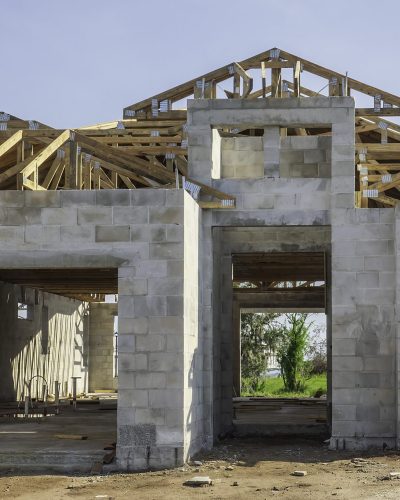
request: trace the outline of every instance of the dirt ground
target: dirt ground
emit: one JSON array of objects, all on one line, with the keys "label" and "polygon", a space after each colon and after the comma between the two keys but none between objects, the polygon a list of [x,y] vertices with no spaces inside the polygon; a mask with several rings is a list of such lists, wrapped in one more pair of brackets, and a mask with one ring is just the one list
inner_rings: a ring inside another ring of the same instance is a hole
[{"label": "dirt ground", "polygon": [[[247,438],[224,440],[210,453],[196,457],[203,464],[186,466],[170,471],[129,474],[111,474],[98,476],[60,475],[16,475],[12,469],[7,471],[0,476],[0,499],[14,498],[34,500],[67,499],[161,499],[166,500],[203,498],[261,500],[274,498],[281,499],[324,499],[332,497],[340,499],[400,499],[400,452],[376,452],[372,453],[338,452],[329,451],[326,445],[316,441],[292,439],[280,440]],[[209,476],[213,482],[212,486],[192,487],[182,484],[194,476]],[[307,471],[307,476],[299,477],[291,475],[296,470]],[[399,479],[389,478],[391,472],[399,472]]]}]

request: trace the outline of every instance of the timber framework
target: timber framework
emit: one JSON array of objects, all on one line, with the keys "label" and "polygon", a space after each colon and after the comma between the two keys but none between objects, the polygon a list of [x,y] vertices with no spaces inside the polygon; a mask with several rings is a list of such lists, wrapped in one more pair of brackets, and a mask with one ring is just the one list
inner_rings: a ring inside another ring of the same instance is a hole
[{"label": "timber framework", "polygon": [[[23,120],[4,112],[0,114],[0,189],[56,190],[61,189],[129,189],[148,187],[174,187],[182,185],[182,177],[189,185],[197,184],[204,200],[199,203],[205,208],[221,208],[234,206],[234,197],[190,179],[187,174],[187,120],[186,99],[213,99],[217,98],[238,99],[276,98],[280,99],[322,96],[353,96],[357,102],[361,95],[370,97],[371,107],[355,107],[355,200],[358,207],[375,207],[394,206],[400,201],[400,126],[389,119],[400,115],[400,97],[321,66],[277,48],[274,48],[239,62],[234,62],[125,108],[122,119],[76,129],[58,130],[33,120]],[[306,136],[330,136],[332,131],[319,127],[295,127],[282,129],[280,134]],[[239,137],[262,132],[244,127],[237,129],[223,129],[225,137]],[[322,86],[311,89],[302,84],[312,74]]]}]

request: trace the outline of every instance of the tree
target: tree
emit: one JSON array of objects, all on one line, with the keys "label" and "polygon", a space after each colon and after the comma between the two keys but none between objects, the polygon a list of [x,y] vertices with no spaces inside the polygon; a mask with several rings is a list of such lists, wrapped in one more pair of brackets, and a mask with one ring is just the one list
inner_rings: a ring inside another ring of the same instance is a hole
[{"label": "tree", "polygon": [[311,324],[306,324],[308,315],[304,313],[291,313],[286,315],[286,322],[283,326],[284,331],[281,342],[278,348],[277,356],[281,369],[281,373],[286,391],[291,392],[299,392],[304,388],[305,366],[305,355],[308,344],[309,330]]},{"label": "tree", "polygon": [[281,339],[282,333],[282,325],[276,320],[282,315],[275,313],[243,313],[241,316],[241,359],[242,377],[252,379],[252,385],[256,385],[267,367],[267,360],[266,356],[267,352],[274,352],[277,348]]}]

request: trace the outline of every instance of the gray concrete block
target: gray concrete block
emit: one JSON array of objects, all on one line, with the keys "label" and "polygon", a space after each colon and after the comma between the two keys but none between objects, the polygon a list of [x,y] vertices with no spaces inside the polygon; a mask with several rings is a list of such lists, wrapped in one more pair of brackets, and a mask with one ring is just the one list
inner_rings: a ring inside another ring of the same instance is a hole
[{"label": "gray concrete block", "polygon": [[152,295],[164,295],[168,296],[171,295],[181,295],[183,292],[183,278],[149,278],[148,283],[148,293]]},{"label": "gray concrete block", "polygon": [[63,191],[59,191],[61,198],[61,206],[65,207],[88,206],[94,206],[95,204],[96,191],[82,190],[67,190]]},{"label": "gray concrete block", "polygon": [[73,207],[65,207],[61,208],[43,208],[41,212],[41,223],[44,225],[67,225],[71,226],[77,224],[77,208]]},{"label": "gray concrete block", "polygon": [[379,421],[380,417],[380,406],[378,405],[358,405],[356,409],[356,419],[362,422],[369,421]]},{"label": "gray concrete block", "polygon": [[26,225],[25,228],[25,236],[24,241],[29,244],[34,243],[40,246],[50,245],[54,245],[59,243],[61,239],[61,233],[60,235],[61,226],[53,226],[31,225]]},{"label": "gray concrete block", "polygon": [[95,195],[95,201],[96,205],[101,206],[123,206],[130,205],[130,190],[124,189],[102,189],[94,191]]},{"label": "gray concrete block", "polygon": [[130,241],[130,226],[114,225],[110,225],[106,226],[95,226],[95,242],[126,242]]},{"label": "gray concrete block", "polygon": [[23,207],[25,202],[25,191],[9,190],[0,190],[0,207]]},{"label": "gray concrete block", "polygon": [[0,224],[4,226],[8,226],[9,225],[14,226],[36,224],[41,224],[41,209],[36,207],[22,207],[20,208],[8,208],[0,209]]},{"label": "gray concrete block", "polygon": [[[24,228],[15,226],[0,226],[0,247],[13,247],[17,244],[22,244],[24,240]],[[15,254],[12,259],[15,261]]]},{"label": "gray concrete block", "polygon": [[179,333],[183,335],[183,317],[168,316],[163,317],[149,317],[149,333],[177,334]]},{"label": "gray concrete block", "polygon": [[149,224],[183,224],[184,212],[182,208],[178,207],[149,207]]},{"label": "gray concrete block", "polygon": [[304,153],[304,163],[307,164],[315,164],[317,163],[326,161],[326,158],[325,151],[321,149],[312,149],[310,150],[305,150]]},{"label": "gray concrete block", "polygon": [[170,189],[166,190],[166,206],[169,207],[183,207],[184,203],[184,190],[182,189]]},{"label": "gray concrete block", "polygon": [[61,191],[24,191],[24,203],[26,207],[61,207]]},{"label": "gray concrete block", "polygon": [[[142,351],[147,352],[151,352],[164,351],[166,346],[166,335],[156,335],[152,334],[150,335],[142,335],[137,337],[136,342],[136,349],[138,353]],[[152,333],[151,330],[150,328],[150,333]]]},{"label": "gray concrete block", "polygon": [[141,314],[147,316],[159,316],[174,315],[174,312],[167,308],[168,301],[173,297],[155,296],[135,296],[133,306],[134,304],[134,314],[137,315]]},{"label": "gray concrete block", "polygon": [[175,260],[183,257],[184,247],[183,243],[164,242],[166,243],[150,243],[150,258],[157,260],[171,259]]},{"label": "gray concrete block", "polygon": [[[148,370],[148,359],[147,354],[143,353],[131,354],[133,353],[120,353],[118,357],[119,373],[124,372],[144,370]],[[121,406],[126,406],[120,400]]]},{"label": "gray concrete block", "polygon": [[166,202],[166,192],[169,190],[162,189],[144,188],[140,189],[130,190],[131,204],[133,206],[164,206]]},{"label": "gray concrete block", "polygon": [[112,209],[108,207],[89,206],[91,207],[82,207],[78,208],[78,225],[100,224],[104,225],[108,224],[112,224]]},{"label": "gray concrete block", "polygon": [[168,296],[166,299],[166,303],[167,309],[166,314],[170,316],[175,316],[182,317],[183,313],[183,297],[179,296]]},{"label": "gray concrete block", "polygon": [[118,283],[118,292],[121,296],[125,295],[130,296],[147,295],[147,280],[144,278],[119,278]]},{"label": "gray concrete block", "polygon": [[[171,409],[179,407],[183,405],[183,391],[178,389],[149,389],[149,404],[151,408],[160,408]],[[152,354],[149,356],[157,356]]]},{"label": "gray concrete block", "polygon": [[135,317],[130,317],[126,318],[122,317],[119,311],[118,322],[118,332],[120,335],[127,334],[147,334],[149,330],[148,327],[148,318],[139,316]]},{"label": "gray concrete block", "polygon": [[[168,353],[164,352],[158,353],[150,353],[148,354],[149,358],[149,370],[156,372],[171,372],[180,371],[183,366],[183,355],[180,356],[175,353]],[[183,385],[183,379],[182,381],[182,387]]]},{"label": "gray concrete block", "polygon": [[71,244],[71,242],[77,243],[86,242],[94,242],[95,239],[94,236],[95,231],[93,226],[64,226],[64,225],[58,228],[60,235],[59,237],[63,243],[64,242]]},{"label": "gray concrete block", "polygon": [[[152,407],[148,409],[136,409],[135,420],[136,424],[147,424],[150,422],[157,426],[165,424],[165,410],[161,408],[153,409]],[[149,376],[144,376],[143,381],[145,385],[147,380],[158,380],[153,376],[161,376],[164,374],[152,374]],[[152,387],[148,388],[159,388],[163,386],[162,384]],[[139,373],[138,377],[142,377]]]},{"label": "gray concrete block", "polygon": [[148,224],[148,208],[144,206],[135,206],[133,207],[113,207],[113,213],[112,218],[113,224],[128,224],[132,225],[139,224]]}]

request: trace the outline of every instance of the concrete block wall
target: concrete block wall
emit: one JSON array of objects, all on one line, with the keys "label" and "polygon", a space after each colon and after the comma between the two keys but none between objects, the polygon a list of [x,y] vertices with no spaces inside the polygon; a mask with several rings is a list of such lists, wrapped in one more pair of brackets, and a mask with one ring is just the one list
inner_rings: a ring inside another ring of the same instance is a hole
[{"label": "concrete block wall", "polygon": [[200,266],[200,245],[201,227],[200,210],[198,205],[186,192],[185,196],[184,269],[184,301],[183,305],[184,331],[184,410],[185,440],[185,458],[202,448],[206,446],[206,421],[209,417],[211,408],[207,404],[204,399],[207,381],[210,382],[211,378],[204,361],[207,346],[205,344],[200,323],[200,314],[202,298],[200,291],[200,286],[202,270]]},{"label": "concrete block wall", "polygon": [[[233,322],[232,261],[232,254],[245,253],[303,251],[325,252],[329,257],[331,236],[329,226],[290,226],[284,227],[271,226],[267,227],[213,227],[213,244],[214,248],[213,265],[216,278],[214,288],[214,306],[215,310],[214,331],[214,429],[217,434],[229,431],[232,425],[232,402],[233,392],[232,388],[233,370],[233,333],[235,326]],[[330,335],[330,329],[326,334]]]},{"label": "concrete block wall", "polygon": [[[55,381],[60,382],[60,394],[66,396],[72,392],[72,376],[80,377],[77,384],[78,392],[86,392],[88,385],[87,353],[85,347],[85,339],[89,333],[85,330],[84,317],[87,313],[87,304],[76,300],[27,288],[7,283],[0,283],[0,401],[20,401],[28,394],[27,385],[32,377],[43,376],[48,385],[48,394],[55,394]],[[31,319],[18,319],[18,301],[33,307]],[[31,385],[32,397],[42,396],[43,379],[35,378]],[[48,314],[44,316],[43,307],[47,308]]]},{"label": "concrete block wall", "polygon": [[344,209],[336,211],[332,249],[332,372],[333,394],[332,409],[333,413],[331,447],[341,449],[365,449],[369,447],[396,446],[396,369],[396,236],[393,209]]},{"label": "concrete block wall", "polygon": [[300,178],[331,178],[331,165],[330,161],[331,151],[331,137],[327,136],[292,136],[290,137],[282,138],[281,142],[280,161],[280,177],[285,178],[289,178],[293,177]]},{"label": "concrete block wall", "polygon": [[185,374],[184,367],[183,306],[184,272],[184,190],[143,189],[118,191],[0,192],[0,268],[61,268],[118,268],[119,301],[118,306],[119,331],[118,431],[117,454],[118,467],[128,470],[166,467],[181,464],[191,444],[186,440],[185,448],[184,396]]},{"label": "concrete block wall", "polygon": [[118,314],[118,304],[114,303],[96,303],[94,302],[89,304],[89,392],[93,392],[96,390],[116,390],[118,387],[118,379],[115,372],[115,350],[114,327],[114,319]]},{"label": "concrete block wall", "polygon": [[262,178],[264,175],[264,162],[263,141],[263,137],[222,137],[220,146],[221,150],[221,178],[234,178],[238,179],[245,178]]}]

